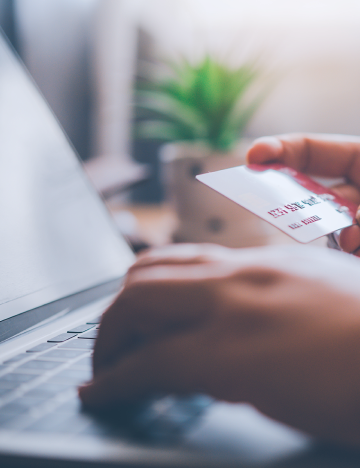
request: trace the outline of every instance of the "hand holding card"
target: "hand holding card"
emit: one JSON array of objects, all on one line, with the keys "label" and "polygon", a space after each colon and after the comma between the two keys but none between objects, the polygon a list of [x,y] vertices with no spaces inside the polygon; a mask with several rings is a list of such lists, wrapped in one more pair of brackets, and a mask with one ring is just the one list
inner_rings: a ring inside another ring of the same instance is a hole
[{"label": "hand holding card", "polygon": [[[336,193],[360,206],[360,138],[356,136],[342,135],[310,134],[291,134],[260,138],[254,142],[247,155],[248,164],[264,164],[272,162],[280,163],[307,174],[326,177],[344,177],[346,182],[333,188]],[[340,235],[340,246],[345,251],[360,257],[360,226],[355,224],[350,227],[343,229]],[[357,221],[360,225],[360,214],[358,210]]]},{"label": "hand holding card", "polygon": [[269,165],[257,165],[241,166],[197,176],[198,180],[278,228],[296,240],[302,243],[307,243],[318,238],[354,224],[357,209],[357,205],[336,194],[331,190],[317,183],[309,177],[295,170],[280,164],[271,164]]}]

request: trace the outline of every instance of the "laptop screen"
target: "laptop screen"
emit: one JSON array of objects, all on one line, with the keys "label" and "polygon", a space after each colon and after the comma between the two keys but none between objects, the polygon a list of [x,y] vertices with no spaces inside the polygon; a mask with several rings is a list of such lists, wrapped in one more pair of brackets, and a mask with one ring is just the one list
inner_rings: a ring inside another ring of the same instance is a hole
[{"label": "laptop screen", "polygon": [[25,70],[0,33],[0,331],[4,321],[37,307],[121,277],[134,260],[134,255],[126,243],[118,234],[106,209],[84,174],[80,163],[57,121]]}]

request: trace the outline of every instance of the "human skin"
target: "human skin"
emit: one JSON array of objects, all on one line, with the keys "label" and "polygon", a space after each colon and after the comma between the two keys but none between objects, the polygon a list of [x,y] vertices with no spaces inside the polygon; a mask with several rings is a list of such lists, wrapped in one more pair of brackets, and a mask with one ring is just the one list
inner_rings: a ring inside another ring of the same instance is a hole
[{"label": "human skin", "polygon": [[[336,178],[344,177],[347,182],[334,188],[339,194],[359,205],[360,201],[360,137],[340,135],[304,134],[291,134],[259,138],[248,151],[247,158],[248,164],[261,164],[273,162],[279,162],[300,171],[311,175]],[[360,226],[357,224],[342,230],[340,237],[340,247],[346,252],[360,256]],[[360,210],[357,214],[358,224],[360,221]]]},{"label": "human skin", "polygon": [[[188,393],[200,391],[229,402],[249,402],[269,416],[319,437],[360,447],[360,300],[324,283],[257,266],[243,267],[241,251],[208,245],[171,246],[143,254],[128,273],[123,291],[104,315],[94,353],[94,380],[79,390],[80,397],[87,406],[99,408],[161,392]],[[348,182],[336,188],[339,193],[358,204],[360,200],[360,138],[290,135],[259,139],[248,152],[248,163],[280,162],[309,174],[336,177],[344,176]],[[360,257],[360,228],[356,225],[342,231],[340,241],[342,249]]]},{"label": "human skin", "polygon": [[204,392],[226,402],[250,402],[266,415],[323,438],[353,445],[360,445],[360,352],[360,300],[337,290],[323,283],[263,267],[239,267],[241,251],[208,245],[182,245],[156,250],[141,256],[129,272],[123,290],[103,317],[94,355],[94,380],[78,392],[86,406],[99,408],[161,392],[189,393]]}]

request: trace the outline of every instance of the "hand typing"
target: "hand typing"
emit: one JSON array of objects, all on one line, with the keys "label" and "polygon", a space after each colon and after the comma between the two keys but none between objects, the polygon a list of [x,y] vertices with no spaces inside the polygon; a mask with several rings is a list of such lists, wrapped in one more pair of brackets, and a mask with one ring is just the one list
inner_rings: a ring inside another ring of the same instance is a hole
[{"label": "hand typing", "polygon": [[247,401],[269,416],[319,436],[353,444],[360,444],[360,352],[360,301],[320,282],[261,267],[239,267],[242,251],[207,245],[180,245],[152,251],[142,256],[130,270],[123,289],[113,304],[104,315],[95,349],[93,381],[78,391],[85,405],[99,408],[121,402],[149,396],[158,392],[181,393],[204,392],[216,398],[232,402]]}]

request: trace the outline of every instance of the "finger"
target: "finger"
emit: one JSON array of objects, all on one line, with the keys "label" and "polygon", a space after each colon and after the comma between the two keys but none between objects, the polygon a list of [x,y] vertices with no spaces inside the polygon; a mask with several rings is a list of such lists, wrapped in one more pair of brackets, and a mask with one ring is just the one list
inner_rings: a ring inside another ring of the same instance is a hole
[{"label": "finger", "polygon": [[360,190],[355,187],[355,186],[347,184],[343,184],[330,188],[339,195],[348,200],[358,205],[360,204]]},{"label": "finger", "polygon": [[110,369],[102,373],[91,382],[79,389],[79,395],[84,404],[90,407],[99,408],[112,405],[118,402],[138,399],[161,392],[180,393],[199,392],[201,388],[198,369],[199,365],[194,363],[202,353],[197,350],[199,346],[198,338],[193,334],[182,336],[174,337],[153,343],[123,359]]},{"label": "finger", "polygon": [[214,256],[226,255],[227,249],[221,246],[209,244],[182,244],[180,245],[175,245],[165,246],[161,248],[153,249],[144,254],[140,255],[136,263],[131,267],[130,271],[143,267],[159,265],[171,265],[196,264],[205,263],[213,260]]},{"label": "finger", "polygon": [[[255,323],[262,329],[259,319],[268,321],[269,305],[272,301],[257,293],[264,288],[273,286],[292,276],[271,269],[252,267],[240,271],[236,278],[242,280],[239,285],[234,284],[239,306],[235,314],[229,317],[215,316],[199,327],[177,335],[167,336],[159,340],[152,342],[117,361],[112,367],[96,375],[94,381],[79,389],[79,395],[85,405],[96,408],[112,405],[121,401],[134,400],[158,393],[178,393],[205,392],[217,397],[235,399],[232,395],[236,395],[236,399],[240,398],[237,385],[234,393],[233,384],[237,374],[242,382],[245,376],[239,366],[245,349],[249,350],[251,346],[248,341],[249,335],[255,331],[254,326],[249,326],[250,322]],[[233,354],[235,349],[238,356],[236,368],[226,357]],[[245,396],[246,384],[241,382],[241,391]],[[261,313],[261,319],[259,313],[263,308],[266,313]],[[256,341],[255,348],[259,345]]]},{"label": "finger", "polygon": [[[208,266],[196,265],[196,266],[156,267],[140,270],[131,276],[131,283],[124,290],[104,315],[100,328],[93,359],[95,376],[105,368],[110,366],[122,356],[130,352],[134,347],[160,338],[165,335],[177,333],[209,319],[215,310],[219,309],[218,303],[222,299],[219,285],[221,278],[225,279],[224,284],[230,287],[234,287],[237,295],[243,285],[248,293],[255,289],[280,280],[284,275],[280,272],[270,269],[255,267],[237,268],[217,265],[214,273]],[[258,290],[253,294],[257,296]]]},{"label": "finger", "polygon": [[248,152],[247,157],[248,164],[261,164],[271,162],[280,162],[300,171],[316,175],[328,177],[347,177],[349,181],[360,187],[360,138],[341,135],[304,135],[295,134],[291,135],[283,135],[272,137],[264,137],[256,140]]},{"label": "finger", "polygon": [[[179,393],[205,391],[217,396],[228,393],[231,389],[224,389],[225,377],[221,376],[227,365],[222,356],[220,341],[225,332],[225,347],[240,349],[241,343],[245,343],[250,332],[254,333],[255,328],[263,327],[258,320],[268,322],[269,310],[273,310],[272,300],[279,297],[278,290],[265,297],[258,293],[267,287],[272,289],[277,284],[291,280],[293,276],[268,268],[250,267],[242,270],[231,278],[232,288],[238,299],[238,306],[233,314],[225,321],[225,316],[211,315],[209,320],[190,330],[176,335],[170,335],[150,343],[121,358],[109,369],[95,375],[94,382],[80,390],[80,396],[85,404],[99,407],[123,400],[138,398],[157,392],[175,392]],[[233,371],[228,369],[224,375],[234,375]],[[229,281],[223,283],[228,289]]]},{"label": "finger", "polygon": [[173,333],[202,320],[212,312],[214,302],[211,293],[204,282],[198,280],[207,276],[206,268],[201,266],[191,267],[161,267],[157,266],[150,268],[143,269],[131,275],[131,280],[109,309],[104,313],[95,347],[94,356],[94,370],[95,374],[105,367],[110,365],[123,354],[128,352],[135,342],[153,340],[166,333]]},{"label": "finger", "polygon": [[342,230],[339,237],[339,244],[342,250],[346,252],[351,253],[356,252],[360,247],[360,225],[354,225]]},{"label": "finger", "polygon": [[121,354],[129,351],[133,341],[154,339],[164,334],[178,331],[209,318],[218,305],[219,297],[219,284],[223,277],[229,284],[234,280],[238,289],[244,283],[249,289],[251,282],[253,287],[258,287],[258,283],[262,280],[261,287],[270,278],[279,278],[283,274],[272,269],[256,267],[246,267],[241,269],[231,264],[218,264],[212,269],[207,265],[157,266],[141,269],[131,274],[125,288],[115,301],[105,313],[100,326],[99,335],[95,345],[94,362],[95,373],[106,365],[110,365],[114,359],[118,359]]},{"label": "finger", "polygon": [[248,266],[237,270],[232,277],[242,282],[239,286],[253,287],[260,288],[271,287],[278,283],[293,277],[285,272],[270,267],[260,266]]}]

